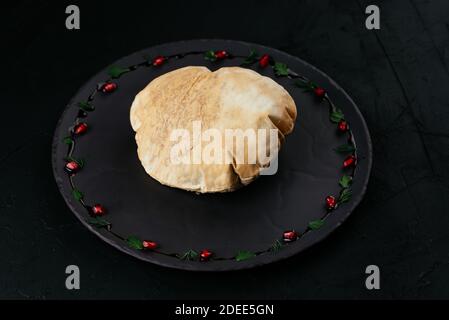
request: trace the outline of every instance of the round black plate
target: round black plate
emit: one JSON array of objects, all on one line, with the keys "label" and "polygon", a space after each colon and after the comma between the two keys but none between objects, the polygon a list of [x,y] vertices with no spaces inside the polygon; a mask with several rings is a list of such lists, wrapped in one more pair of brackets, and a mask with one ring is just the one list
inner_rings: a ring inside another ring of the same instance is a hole
[{"label": "round black plate", "polygon": [[[343,222],[361,200],[368,182],[372,162],[371,140],[363,118],[353,101],[337,84],[321,71],[299,59],[274,49],[244,42],[217,40],[196,40],[159,45],[133,54],[117,61],[112,66],[136,68],[113,80],[119,87],[112,93],[97,91],[98,84],[111,79],[110,66],[96,75],[83,86],[67,106],[57,126],[53,146],[53,167],[57,184],[69,207],[86,227],[102,239],[120,250],[140,259],[168,267],[191,270],[219,271],[249,268],[273,262],[293,255],[322,240]],[[146,174],[137,157],[134,134],[129,121],[129,110],[134,97],[151,80],[167,72],[187,65],[202,65],[214,70],[224,66],[239,66],[252,49],[259,54],[268,54],[277,62],[287,65],[290,71],[307,78],[326,90],[334,105],[341,109],[352,130],[346,134],[338,133],[336,123],[330,121],[330,108],[326,100],[317,99],[312,92],[295,86],[296,79],[284,76],[276,76],[272,65],[262,69],[257,62],[248,67],[280,83],[294,97],[298,110],[298,116],[294,132],[288,136],[280,153],[279,168],[276,175],[261,177],[248,186],[231,193],[198,195],[194,193],[163,186]],[[328,213],[325,206],[325,196],[334,195],[337,199],[342,191],[339,181],[344,174],[353,175],[352,197]],[[347,155],[336,152],[335,148],[346,144],[350,135],[357,148],[357,168],[343,169],[342,164]],[[94,226],[88,207],[97,203],[103,205],[108,212],[102,218],[111,224],[107,227]],[[71,177],[64,170],[67,155],[73,146],[72,156],[76,161],[84,160],[84,167]],[[234,56],[230,58],[213,62],[205,59],[203,54],[209,50],[225,50]],[[88,123],[88,132],[79,136],[72,135],[71,130],[76,121]],[[155,241],[158,245],[156,251],[139,249],[139,241],[144,239]],[[296,230],[300,237],[295,241],[288,243],[283,242],[283,231]],[[159,55],[171,57],[162,65],[157,67],[144,62]],[[198,252],[206,248],[214,254],[209,261],[202,261],[192,252]],[[86,112],[87,117],[76,120],[81,104],[82,108],[94,106],[95,110]],[[323,220],[321,228],[310,228],[310,221]],[[174,56],[183,53],[192,53],[185,56]],[[92,99],[89,106],[83,103]]]}]

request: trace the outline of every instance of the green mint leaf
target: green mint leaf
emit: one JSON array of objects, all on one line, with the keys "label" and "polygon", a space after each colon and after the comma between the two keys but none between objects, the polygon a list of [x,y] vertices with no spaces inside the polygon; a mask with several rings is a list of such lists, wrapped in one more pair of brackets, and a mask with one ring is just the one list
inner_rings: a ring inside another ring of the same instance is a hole
[{"label": "green mint leaf", "polygon": [[284,63],[276,62],[274,66],[274,70],[276,75],[279,76],[288,76],[289,74],[288,70],[288,66],[285,64]]},{"label": "green mint leaf", "polygon": [[330,120],[335,123],[337,123],[344,119],[344,115],[342,111],[339,109],[337,109],[332,112],[331,112],[330,116]]},{"label": "green mint leaf", "polygon": [[255,63],[258,59],[258,55],[256,51],[255,50],[251,50],[249,56],[246,57],[241,65],[242,66],[249,66]]},{"label": "green mint leaf", "polygon": [[82,110],[88,112],[94,111],[95,110],[94,106],[90,103],[85,101],[78,103],[78,107]]},{"label": "green mint leaf", "polygon": [[305,90],[306,91],[312,91],[316,86],[310,81],[307,82],[299,80],[295,82],[295,86],[296,86]]},{"label": "green mint leaf", "polygon": [[113,66],[109,68],[108,71],[109,76],[110,76],[115,79],[118,78],[125,73],[130,71],[131,70],[127,68],[123,68],[118,66]]},{"label": "green mint leaf", "polygon": [[180,258],[181,260],[185,260],[189,261],[194,260],[198,257],[199,253],[194,250],[190,249],[184,253]]},{"label": "green mint leaf", "polygon": [[351,199],[352,195],[352,190],[350,188],[346,188],[341,191],[340,196],[338,200],[339,203],[343,203],[347,202]]},{"label": "green mint leaf", "polygon": [[342,188],[348,188],[352,183],[352,177],[348,175],[345,175],[340,179],[339,184]]},{"label": "green mint leaf", "polygon": [[355,147],[354,146],[349,144],[344,144],[346,145],[342,145],[334,149],[337,153],[343,153],[341,154],[351,153],[355,151]]},{"label": "green mint leaf", "polygon": [[236,257],[235,256],[236,261],[242,261],[247,260],[256,256],[255,253],[248,251],[239,251]]},{"label": "green mint leaf", "polygon": [[143,245],[141,240],[137,237],[135,236],[131,236],[126,239],[127,245],[131,248],[139,250],[141,250],[143,249]]},{"label": "green mint leaf", "polygon": [[81,201],[83,199],[84,195],[82,192],[76,189],[73,189],[72,193],[74,197],[77,201]]},{"label": "green mint leaf", "polygon": [[205,52],[204,59],[214,62],[217,59],[214,51],[212,50],[208,50],[210,51]]},{"label": "green mint leaf", "polygon": [[311,230],[316,230],[321,228],[324,224],[325,223],[324,220],[320,219],[319,220],[315,220],[310,222],[309,223],[308,225]]},{"label": "green mint leaf", "polygon": [[73,143],[73,139],[70,137],[65,137],[63,140],[63,142],[67,145],[71,145]]},{"label": "green mint leaf", "polygon": [[315,83],[311,81],[309,81],[309,82],[311,89],[314,89],[318,87],[319,86]]},{"label": "green mint leaf", "polygon": [[101,217],[96,217],[94,218],[90,218],[86,221],[90,224],[98,228],[103,228],[108,227],[112,224],[103,218]]},{"label": "green mint leaf", "polygon": [[80,168],[83,168],[85,165],[85,161],[82,159],[79,159],[75,160],[78,164]]},{"label": "green mint leaf", "polygon": [[274,252],[278,252],[281,248],[282,250],[283,245],[279,240],[275,240],[275,241],[271,247],[270,247],[269,251]]}]

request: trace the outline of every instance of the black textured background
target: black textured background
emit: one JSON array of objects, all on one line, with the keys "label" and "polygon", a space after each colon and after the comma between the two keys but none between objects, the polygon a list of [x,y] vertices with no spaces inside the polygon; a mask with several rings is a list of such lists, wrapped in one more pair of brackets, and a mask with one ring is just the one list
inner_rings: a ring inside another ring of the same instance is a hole
[{"label": "black textured background", "polygon": [[[375,1],[219,1],[171,2],[153,1],[120,3],[116,1],[77,2],[81,10],[81,31],[65,30],[65,4],[48,1],[17,1],[12,5],[2,5],[0,34],[2,41],[0,155],[0,298],[151,298],[374,298],[449,298],[449,196],[449,105],[447,95],[449,84],[449,2],[443,0]],[[374,165],[367,195],[350,219],[327,240],[306,252],[288,260],[258,269],[231,273],[207,274],[169,270],[136,260],[103,243],[81,225],[62,200],[52,176],[50,156],[52,135],[61,111],[79,87],[93,74],[118,58],[155,44],[194,38],[222,38],[249,41],[278,48],[314,64],[341,84],[358,104],[370,128],[374,149]],[[367,291],[364,286],[365,266],[375,264],[381,268],[381,291]],[[371,3],[379,5],[381,12],[381,31],[366,31],[364,8]],[[81,291],[65,290],[65,266],[75,264],[81,268]]]}]

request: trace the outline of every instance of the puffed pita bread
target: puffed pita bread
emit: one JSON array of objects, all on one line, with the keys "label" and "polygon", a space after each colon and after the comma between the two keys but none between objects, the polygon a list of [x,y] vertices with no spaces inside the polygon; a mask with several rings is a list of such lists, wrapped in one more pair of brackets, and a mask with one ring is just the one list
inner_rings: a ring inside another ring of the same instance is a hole
[{"label": "puffed pita bread", "polygon": [[[193,131],[192,126],[193,121],[201,121],[201,129],[218,128],[222,132],[226,129],[269,129],[278,129],[278,147],[283,141],[285,136],[293,130],[297,114],[296,106],[293,99],[285,89],[270,78],[262,76],[254,71],[237,67],[224,67],[214,72],[205,67],[191,66],[169,72],[153,80],[141,91],[136,96],[131,107],[130,118],[132,127],[136,133],[135,137],[138,148],[138,156],[146,172],[162,184],[200,193],[231,191],[249,183],[259,176],[261,170],[269,164],[258,161],[254,164],[221,163],[217,164],[174,164],[170,157],[170,150],[177,141],[170,141],[172,130],[181,128],[189,130],[191,136]],[[227,149],[222,152],[233,158],[233,150]]]}]

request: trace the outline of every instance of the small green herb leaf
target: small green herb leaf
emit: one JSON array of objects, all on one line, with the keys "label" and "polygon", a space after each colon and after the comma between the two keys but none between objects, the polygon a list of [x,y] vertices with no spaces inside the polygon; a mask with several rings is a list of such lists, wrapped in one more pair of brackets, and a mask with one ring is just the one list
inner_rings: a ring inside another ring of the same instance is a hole
[{"label": "small green herb leaf", "polygon": [[351,153],[355,151],[355,147],[354,146],[349,144],[344,144],[346,145],[342,145],[336,148],[335,149],[336,152],[345,154],[347,153]]},{"label": "small green herb leaf", "polygon": [[108,73],[111,77],[115,79],[118,78],[125,73],[129,72],[131,70],[127,68],[123,68],[118,66],[113,66],[108,69]]},{"label": "small green herb leaf", "polygon": [[345,175],[340,179],[339,184],[342,188],[348,188],[352,183],[352,177],[348,175]]},{"label": "small green herb leaf", "polygon": [[84,195],[82,192],[76,189],[73,189],[72,193],[74,197],[77,201],[81,201],[83,199]]},{"label": "small green herb leaf", "polygon": [[127,238],[126,241],[129,247],[134,249],[141,250],[143,249],[143,245],[141,240],[137,237],[135,236],[131,236]]},{"label": "small green herb leaf", "polygon": [[103,218],[101,217],[96,217],[94,218],[90,218],[86,221],[90,224],[98,228],[103,228],[108,227],[112,224]]},{"label": "small green herb leaf", "polygon": [[337,123],[344,119],[344,115],[342,111],[339,109],[337,109],[332,112],[331,112],[330,116],[330,120],[335,123]]},{"label": "small green herb leaf", "polygon": [[213,62],[217,60],[215,53],[213,50],[208,50],[210,51],[205,52],[204,59],[208,60]]},{"label": "small green herb leaf", "polygon": [[274,70],[276,75],[279,76],[287,76],[289,75],[288,66],[286,64],[278,62],[276,62],[274,66]]},{"label": "small green herb leaf", "polygon": [[298,80],[298,81],[295,82],[295,86],[299,87],[300,88],[309,88],[310,86],[308,82],[306,82]]},{"label": "small green herb leaf", "polygon": [[303,81],[299,80],[295,82],[295,85],[300,88],[304,89],[304,91],[311,91],[317,87],[313,82],[309,81]]},{"label": "small green herb leaf", "polygon": [[350,188],[346,188],[341,191],[340,196],[338,200],[339,203],[343,203],[347,202],[351,199],[352,195],[352,190]]},{"label": "small green herb leaf", "polygon": [[248,251],[239,251],[236,257],[235,256],[236,261],[242,261],[247,260],[256,256],[255,253]]},{"label": "small green herb leaf", "polygon": [[279,240],[275,240],[275,241],[271,247],[270,247],[269,251],[274,252],[274,253],[280,251],[278,250],[282,249],[283,245]]},{"label": "small green herb leaf", "polygon": [[242,66],[249,66],[255,63],[258,59],[258,55],[256,51],[255,50],[251,50],[249,56],[246,57],[241,65]]},{"label": "small green herb leaf", "polygon": [[320,219],[319,220],[315,220],[308,223],[310,224],[308,225],[310,229],[315,230],[320,229],[324,224],[324,220]]},{"label": "small green herb leaf", "polygon": [[67,145],[71,145],[73,143],[73,139],[72,138],[68,136],[69,137],[65,137],[63,140],[63,142]]},{"label": "small green herb leaf", "polygon": [[189,261],[194,260],[198,257],[198,252],[197,252],[194,250],[190,249],[184,253],[180,258],[181,260],[185,260]]},{"label": "small green herb leaf", "polygon": [[81,101],[83,102],[79,102],[78,105],[81,110],[88,112],[94,111],[95,110],[94,106],[90,103],[86,101]]}]

